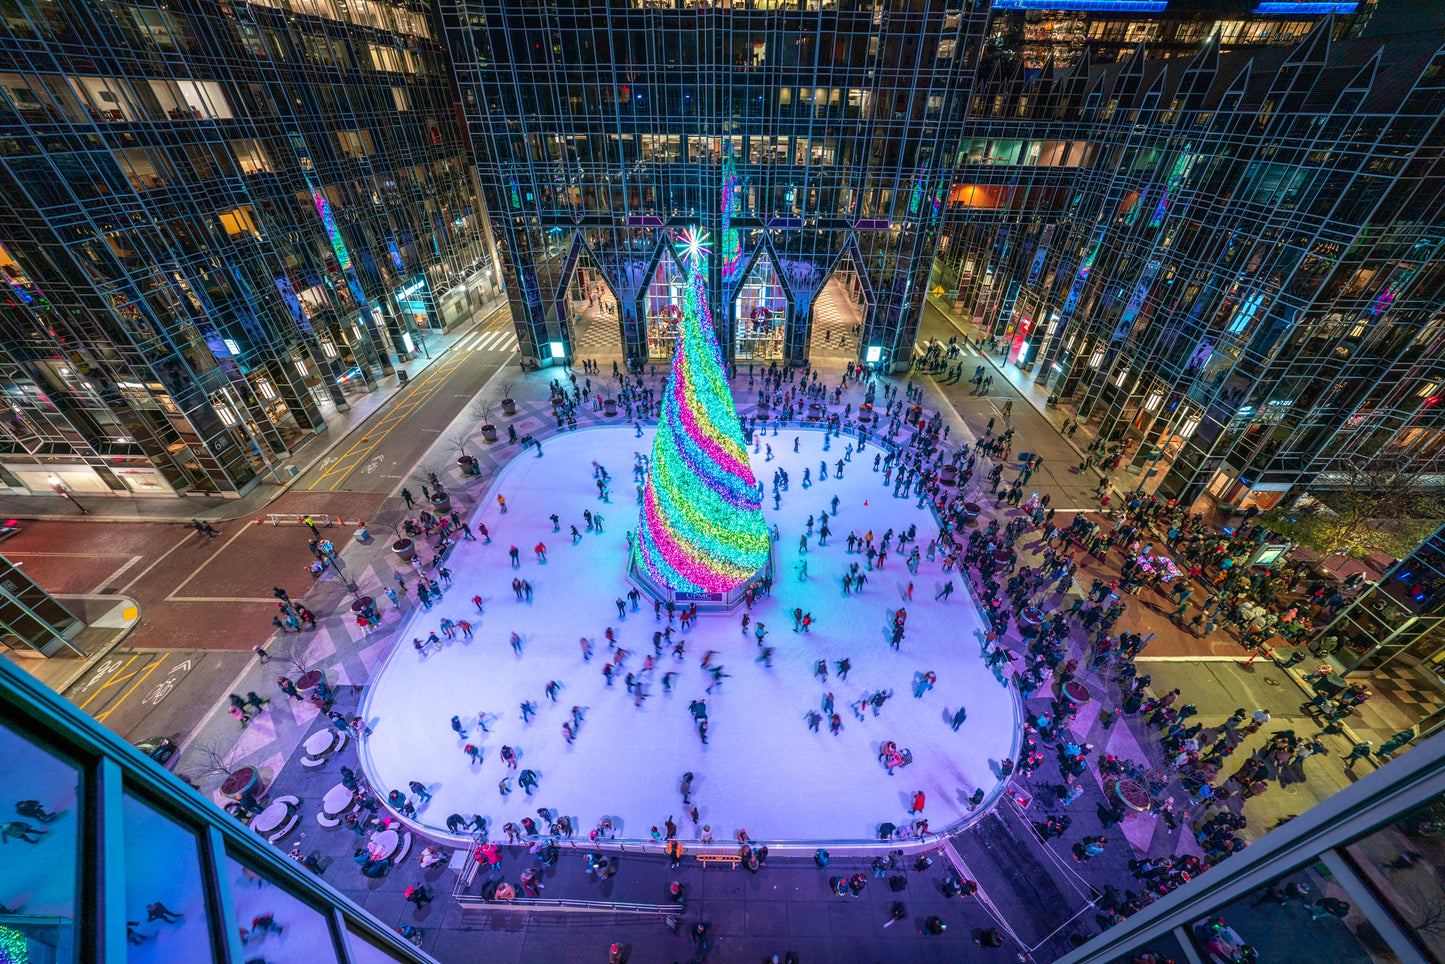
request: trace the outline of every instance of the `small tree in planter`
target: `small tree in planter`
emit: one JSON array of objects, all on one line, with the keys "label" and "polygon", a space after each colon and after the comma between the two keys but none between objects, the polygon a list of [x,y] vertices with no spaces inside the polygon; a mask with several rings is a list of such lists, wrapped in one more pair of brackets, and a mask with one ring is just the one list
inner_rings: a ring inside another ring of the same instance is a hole
[{"label": "small tree in planter", "polygon": [[396,556],[404,561],[414,560],[417,553],[414,541],[403,527],[407,517],[405,513],[394,509],[379,513],[371,518],[371,525],[392,535],[391,549]]},{"label": "small tree in planter", "polygon": [[603,404],[604,414],[609,417],[615,416],[617,411],[617,403],[615,399],[613,390],[610,385],[604,385],[597,390],[603,399]]},{"label": "small tree in planter", "polygon": [[505,415],[512,416],[516,414],[516,405],[513,397],[513,393],[516,386],[516,381],[512,379],[504,379],[499,386],[501,395],[500,404]]},{"label": "small tree in planter", "polygon": [[462,471],[463,476],[471,476],[477,474],[473,467],[475,461],[469,453],[476,433],[468,428],[461,428],[450,434],[447,439],[448,444],[457,456],[457,462]]},{"label": "small tree in planter", "polygon": [[499,403],[498,397],[493,393],[487,393],[474,400],[469,407],[468,414],[478,422],[478,431],[484,440],[490,443],[497,441],[497,428],[491,421]]},{"label": "small tree in planter", "polygon": [[268,650],[268,655],[272,658],[286,663],[295,688],[304,695],[312,690],[325,679],[324,671],[313,667],[309,653],[311,646],[311,640],[298,636],[281,639],[278,644]]},{"label": "small tree in planter", "polygon": [[216,783],[215,790],[225,797],[238,798],[249,790],[255,796],[259,779],[259,771],[254,765],[241,765],[239,752],[234,744],[228,747],[216,740],[199,743],[189,752],[192,758],[185,779],[198,787],[203,787],[208,783]]}]

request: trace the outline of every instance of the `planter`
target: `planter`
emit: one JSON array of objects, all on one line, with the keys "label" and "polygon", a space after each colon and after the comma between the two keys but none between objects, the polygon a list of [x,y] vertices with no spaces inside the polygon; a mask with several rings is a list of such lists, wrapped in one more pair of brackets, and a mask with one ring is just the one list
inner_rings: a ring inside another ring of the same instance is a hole
[{"label": "planter", "polygon": [[516,414],[516,405],[514,399],[506,398],[501,401],[502,408],[505,415],[511,416]]},{"label": "planter", "polygon": [[417,555],[417,551],[413,540],[409,538],[403,538],[392,543],[391,548],[394,553],[401,559],[405,561],[411,561],[415,559]]},{"label": "planter", "polygon": [[434,495],[430,500],[434,513],[441,515],[448,514],[451,510],[451,500],[449,495],[446,494]]},{"label": "planter", "polygon": [[1148,809],[1150,798],[1146,789],[1137,779],[1126,777],[1117,781],[1113,788],[1113,793],[1118,800],[1136,812],[1142,812]]},{"label": "planter", "polygon": [[762,409],[770,408],[771,402],[769,397],[765,396],[759,401],[758,406],[761,410]]},{"label": "planter", "polygon": [[307,672],[295,681],[295,686],[298,691],[304,695],[308,694],[316,688],[318,684],[324,681],[325,677],[324,671],[318,669],[314,669]]},{"label": "planter", "polygon": [[972,522],[976,520],[981,512],[981,505],[974,502],[965,502],[963,505],[963,515],[966,522]]},{"label": "planter", "polygon": [[604,402],[604,412],[607,417],[612,417],[616,415],[617,411],[617,402],[613,399],[606,399]]},{"label": "planter", "polygon": [[940,471],[940,480],[941,484],[952,486],[956,484],[957,480],[957,471],[956,467],[950,464],[942,467]]},{"label": "planter", "polygon": [[223,796],[238,798],[244,793],[254,788],[259,779],[259,771],[254,766],[245,766],[228,775],[221,786],[220,791]]},{"label": "planter", "polygon": [[1064,695],[1075,704],[1081,706],[1091,701],[1091,696],[1083,684],[1076,680],[1068,680],[1061,688]]},{"label": "planter", "polygon": [[497,442],[498,431],[496,426],[491,424],[485,424],[480,427],[481,434],[486,442]]}]

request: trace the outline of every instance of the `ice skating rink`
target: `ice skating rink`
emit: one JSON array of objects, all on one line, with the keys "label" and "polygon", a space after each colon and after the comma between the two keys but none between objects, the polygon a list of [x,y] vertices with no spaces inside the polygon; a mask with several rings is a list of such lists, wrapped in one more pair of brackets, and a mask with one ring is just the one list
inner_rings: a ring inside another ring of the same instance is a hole
[{"label": "ice skating rink", "polygon": [[[766,644],[775,647],[771,669],[758,662],[755,635],[740,631],[740,614],[704,616],[684,634],[686,654],[679,662],[666,647],[655,671],[642,672],[658,623],[648,600],[619,620],[615,600],[627,595],[627,531],[638,524],[633,453],[650,454],[652,438],[627,427],[583,430],[546,441],[543,458],[528,450],[507,466],[469,519],[488,527],[493,542],[462,541],[448,560],[455,584],[429,612],[412,602],[396,644],[369,684],[363,708],[373,729],[362,758],[369,777],[382,794],[420,780],[435,796],[418,807],[417,821],[444,835],[447,815],[481,813],[499,840],[502,826],[547,808],[571,818],[578,838],[609,816],[619,838],[641,839],[671,816],[683,841],[696,839],[704,823],[723,842],[743,827],[754,840],[841,841],[875,839],[881,822],[907,825],[913,792],[923,790],[931,830],[967,817],[966,799],[980,786],[990,794],[998,783],[996,763],[1012,753],[1018,725],[1017,700],[982,661],[983,625],[958,573],[941,573],[942,554],[911,575],[896,536],[916,524],[922,549],[937,529],[915,498],[895,498],[872,468],[876,445],[854,453],[840,480],[831,477],[850,440],[834,438],[826,453],[822,430],[789,429],[764,438],[776,455],[751,454],[754,472],[766,488],[764,514],[779,530],[773,596],[755,602],[749,615],[767,626]],[[476,634],[419,659],[410,642],[436,629],[443,618],[471,620]],[[865,556],[847,554],[847,535],[874,532],[876,543],[890,527],[896,534],[884,569],[867,572]],[[810,732],[805,717],[831,691],[843,723],[842,733]],[[610,688],[603,676],[609,626],[629,655]],[[912,750],[913,763],[890,776],[877,757],[887,739]],[[818,547],[816,525],[805,556],[797,548],[809,517],[830,514],[830,544]],[[893,691],[878,716],[860,720],[848,705],[878,690]],[[710,743],[702,746],[687,707],[698,697],[707,701]],[[842,573],[856,560],[870,578],[861,594],[842,595]],[[710,649],[729,675],[710,695],[701,660]],[[907,606],[907,632],[899,653],[888,647],[893,612]],[[792,477],[779,510],[773,509],[770,480],[779,465]],[[594,460],[612,475],[611,503],[600,502],[593,478]],[[699,823],[688,818],[678,784],[690,770]],[[585,721],[571,746],[562,733],[574,705],[584,709]],[[623,682],[628,671],[641,677],[647,698],[636,707]],[[935,672],[938,684],[921,698],[912,696],[916,675]],[[541,777],[533,797],[517,786],[516,776],[528,767]],[[582,512],[589,509],[604,516],[603,534],[586,533]],[[809,635],[792,631],[795,606],[814,617]],[[510,585],[519,576],[533,586],[532,602],[518,602]],[[508,771],[498,754],[504,743],[518,751],[518,769]],[[950,577],[957,589],[947,603],[933,598]],[[968,717],[956,733],[948,721],[961,704]],[[533,700],[539,712],[525,724],[519,706]],[[484,751],[476,766],[462,749],[469,742]],[[827,682],[813,677],[818,659],[829,661]],[[836,677],[836,660],[852,661],[846,681]],[[464,721],[465,741],[449,727],[453,714]],[[479,710],[494,716],[486,733],[476,724]],[[554,703],[544,691],[553,679],[563,685]],[[662,675],[677,672],[672,693],[664,693]],[[583,662],[581,637],[592,642],[592,661]],[[513,777],[510,796],[498,793],[503,776]],[[828,459],[830,479],[817,480],[821,459]],[[532,551],[540,540],[548,547],[545,564]],[[507,551],[515,544],[522,564],[514,570]],[[513,631],[523,639],[520,656],[509,645]],[[802,488],[803,468],[811,468],[813,485]],[[485,601],[482,616],[470,600],[479,593]],[[798,564],[807,559],[807,579],[799,582]],[[585,531],[574,547],[568,527]]]}]

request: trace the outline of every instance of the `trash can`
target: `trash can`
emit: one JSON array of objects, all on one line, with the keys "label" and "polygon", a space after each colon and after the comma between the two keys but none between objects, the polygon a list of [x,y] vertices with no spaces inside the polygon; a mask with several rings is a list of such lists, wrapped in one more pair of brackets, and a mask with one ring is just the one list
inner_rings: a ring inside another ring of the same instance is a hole
[{"label": "trash can", "polygon": [[407,371],[398,368],[399,385],[404,385],[408,383],[409,377]]}]

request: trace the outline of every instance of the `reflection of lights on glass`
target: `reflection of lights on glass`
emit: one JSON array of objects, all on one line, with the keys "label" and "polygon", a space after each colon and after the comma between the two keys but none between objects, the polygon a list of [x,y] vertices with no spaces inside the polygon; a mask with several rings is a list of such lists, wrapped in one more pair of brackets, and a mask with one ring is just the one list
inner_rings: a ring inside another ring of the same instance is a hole
[{"label": "reflection of lights on glass", "polygon": [[1185,420],[1181,425],[1178,434],[1183,439],[1190,439],[1199,426],[1200,422],[1199,418],[1192,417]]},{"label": "reflection of lights on glass", "polygon": [[269,400],[275,398],[276,394],[275,390],[268,380],[262,379],[258,379],[257,384],[257,388],[262,397]]},{"label": "reflection of lights on glass", "polygon": [[231,408],[225,405],[216,404],[215,409],[220,418],[226,426],[233,426],[237,423],[237,419]]},{"label": "reflection of lights on glass", "polygon": [[332,341],[328,339],[321,339],[320,342],[323,352],[327,358],[336,358],[338,353]]},{"label": "reflection of lights on glass", "polygon": [[1104,350],[1096,350],[1091,357],[1089,364],[1091,368],[1098,368],[1101,364],[1104,357]]},{"label": "reflection of lights on glass", "polygon": [[1029,342],[1025,341],[1021,343],[1021,345],[1018,356],[1018,364],[1024,363],[1028,355],[1030,348]]},{"label": "reflection of lights on glass", "polygon": [[415,350],[413,341],[410,333],[402,333],[402,340],[406,351],[410,353]]},{"label": "reflection of lights on glass", "polygon": [[882,351],[881,347],[877,346],[871,346],[866,349],[865,361],[869,363],[875,363],[881,361]]},{"label": "reflection of lights on glass", "polygon": [[294,361],[294,365],[299,374],[304,378],[310,375],[309,369],[304,360],[298,359]]},{"label": "reflection of lights on glass", "polygon": [[1129,368],[1124,368],[1120,373],[1115,380],[1116,387],[1123,387],[1127,379],[1130,372]]},{"label": "reflection of lights on glass", "polygon": [[1162,401],[1162,393],[1158,392],[1153,392],[1147,397],[1144,408],[1148,411],[1152,411],[1156,410]]}]

